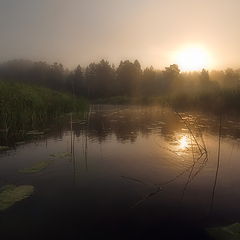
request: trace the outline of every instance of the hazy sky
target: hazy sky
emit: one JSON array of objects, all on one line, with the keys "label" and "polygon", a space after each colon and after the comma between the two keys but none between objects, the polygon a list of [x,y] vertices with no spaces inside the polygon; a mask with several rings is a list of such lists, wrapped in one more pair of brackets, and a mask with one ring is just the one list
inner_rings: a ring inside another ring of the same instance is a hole
[{"label": "hazy sky", "polygon": [[78,64],[85,65],[91,62],[104,58],[116,64],[121,60],[128,59],[133,60],[137,58],[143,66],[152,65],[158,69],[168,65],[174,61],[174,53],[185,46],[192,45],[202,45],[212,58],[211,68],[240,67],[240,0],[0,0],[0,61],[16,58],[21,58],[35,60],[41,60],[51,62],[58,61],[71,68]]}]

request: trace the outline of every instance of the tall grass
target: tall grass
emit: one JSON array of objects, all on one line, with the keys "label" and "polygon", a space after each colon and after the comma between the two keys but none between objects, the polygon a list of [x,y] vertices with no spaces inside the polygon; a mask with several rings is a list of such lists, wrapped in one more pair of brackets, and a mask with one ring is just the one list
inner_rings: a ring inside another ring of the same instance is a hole
[{"label": "tall grass", "polygon": [[33,129],[39,128],[45,124],[50,120],[55,118],[65,113],[73,112],[77,112],[84,111],[87,105],[84,99],[77,98],[71,95],[60,92],[55,91],[45,88],[18,83],[9,83],[4,81],[0,81],[0,136],[6,135],[6,137]]}]

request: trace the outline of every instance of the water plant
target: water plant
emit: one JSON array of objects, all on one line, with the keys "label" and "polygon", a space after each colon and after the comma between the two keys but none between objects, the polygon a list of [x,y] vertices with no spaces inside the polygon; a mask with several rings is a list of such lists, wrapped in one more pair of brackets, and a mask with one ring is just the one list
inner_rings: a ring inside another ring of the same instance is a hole
[{"label": "water plant", "polygon": [[235,223],[230,225],[221,227],[207,228],[206,230],[207,232],[213,239],[218,240],[239,240],[240,238],[240,225],[239,223]]},{"label": "water plant", "polygon": [[11,149],[7,146],[0,146],[0,151],[5,151]]},{"label": "water plant", "polygon": [[71,153],[69,152],[64,152],[62,153],[58,153],[50,154],[50,157],[57,158],[66,158],[71,157]]},{"label": "water plant", "polygon": [[16,203],[25,199],[29,197],[33,194],[34,190],[34,187],[31,185],[22,185],[18,186],[12,185],[4,185],[0,190],[0,211],[3,211],[9,208],[15,204]]},{"label": "water plant", "polygon": [[41,171],[48,167],[52,162],[53,164],[53,160],[43,160],[45,161],[40,161],[36,163],[32,166],[29,168],[25,168],[21,170],[18,171],[21,173],[29,174],[33,173],[36,173]]},{"label": "water plant", "polygon": [[20,136],[16,141],[23,141],[23,136],[42,135],[45,133],[35,129],[43,129],[49,121],[58,117],[66,113],[75,112],[83,112],[87,107],[87,103],[83,98],[75,97],[69,94],[31,85],[21,83],[0,81],[0,131],[1,129],[0,139],[5,145],[9,145],[8,138]]}]

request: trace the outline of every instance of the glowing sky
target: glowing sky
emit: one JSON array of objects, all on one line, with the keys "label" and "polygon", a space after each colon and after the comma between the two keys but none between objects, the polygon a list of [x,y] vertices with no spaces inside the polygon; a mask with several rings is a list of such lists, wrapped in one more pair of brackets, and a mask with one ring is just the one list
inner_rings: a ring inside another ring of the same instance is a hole
[{"label": "glowing sky", "polygon": [[58,61],[71,68],[78,64],[85,65],[92,61],[104,58],[116,64],[121,60],[128,59],[132,60],[138,59],[143,66],[152,65],[157,68],[161,68],[175,62],[175,53],[187,46],[198,45],[205,49],[213,61],[209,64],[209,68],[240,67],[240,0],[67,0],[0,0],[0,62],[15,58],[22,58],[36,60],[42,60],[50,62]]}]

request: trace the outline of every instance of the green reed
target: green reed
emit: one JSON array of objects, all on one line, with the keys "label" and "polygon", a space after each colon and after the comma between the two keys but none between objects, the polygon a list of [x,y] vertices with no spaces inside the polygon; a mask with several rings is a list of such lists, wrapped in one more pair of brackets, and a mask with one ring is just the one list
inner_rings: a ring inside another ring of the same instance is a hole
[{"label": "green reed", "polygon": [[37,129],[46,124],[50,120],[58,117],[66,113],[73,112],[83,112],[87,107],[86,101],[82,98],[78,98],[68,94],[56,91],[51,90],[46,88],[40,87],[19,83],[9,83],[4,81],[0,81],[0,140],[5,136],[6,138],[12,135],[23,134],[27,131],[34,129]]}]

